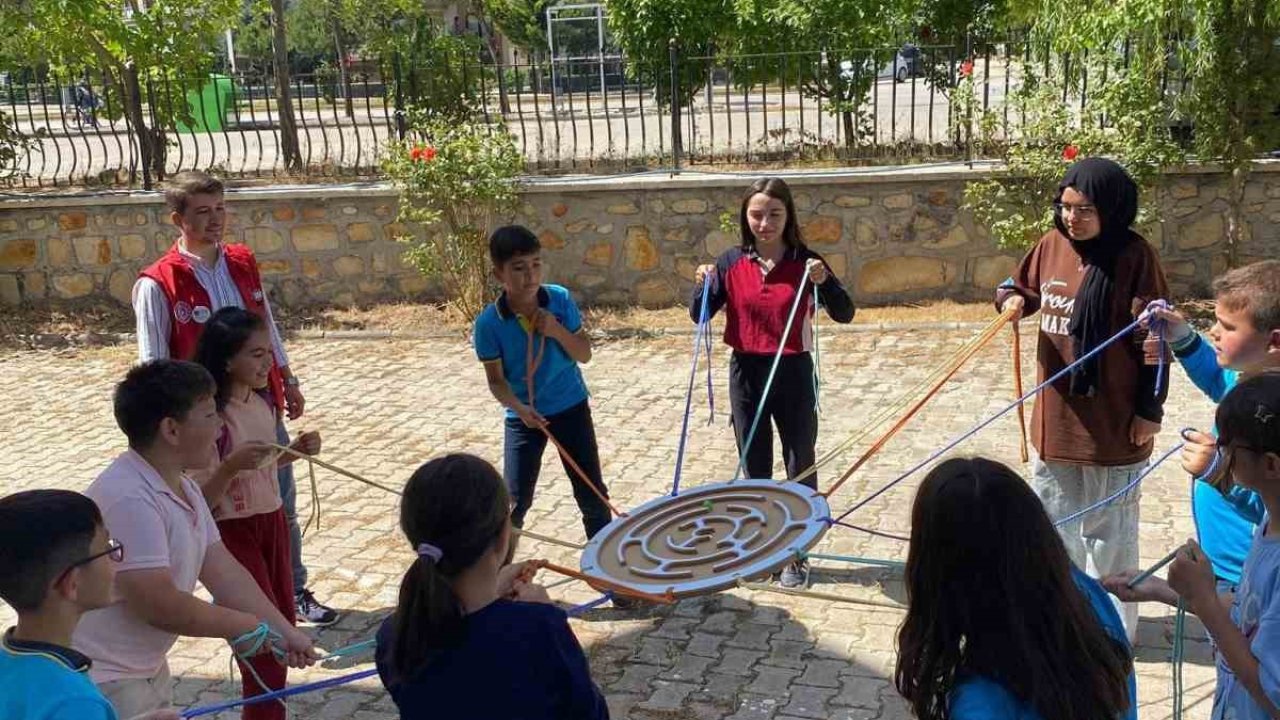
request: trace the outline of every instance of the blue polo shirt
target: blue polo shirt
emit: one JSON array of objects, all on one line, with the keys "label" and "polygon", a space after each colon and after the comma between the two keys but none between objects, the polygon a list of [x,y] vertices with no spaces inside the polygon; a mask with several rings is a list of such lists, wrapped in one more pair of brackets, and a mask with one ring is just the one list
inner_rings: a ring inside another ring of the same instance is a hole
[{"label": "blue polo shirt", "polygon": [[90,679],[88,672],[91,662],[86,656],[71,649],[48,643],[13,640],[11,628],[0,642],[0,720],[117,720],[117,716],[110,704]]},{"label": "blue polo shirt", "polygon": [[[528,404],[527,362],[530,336],[526,320],[512,312],[504,292],[495,302],[488,305],[476,319],[473,336],[475,352],[481,362],[501,361],[504,376],[512,390],[522,403]],[[534,372],[534,408],[545,417],[573,408],[587,399],[588,393],[580,368],[559,343],[535,333],[532,337],[535,356],[546,339],[541,361]],[[549,312],[571,333],[577,333],[582,327],[581,315],[568,290],[562,286],[547,284],[538,290],[538,305]],[[508,408],[506,417],[515,418],[516,414]]]}]

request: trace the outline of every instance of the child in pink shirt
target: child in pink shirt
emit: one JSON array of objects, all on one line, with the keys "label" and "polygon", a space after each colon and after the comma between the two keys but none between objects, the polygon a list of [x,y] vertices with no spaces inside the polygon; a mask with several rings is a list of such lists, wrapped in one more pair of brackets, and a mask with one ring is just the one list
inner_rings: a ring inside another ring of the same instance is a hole
[{"label": "child in pink shirt", "polygon": [[[259,465],[243,468],[223,461],[231,454],[246,447],[265,448],[276,440],[276,408],[265,396],[273,357],[268,329],[261,318],[240,308],[228,307],[217,311],[208,321],[201,336],[194,359],[208,370],[216,382],[216,405],[225,425],[215,447],[211,447],[205,469],[193,473],[216,521],[224,545],[253,576],[258,585],[289,622],[296,622],[289,534],[276,475],[277,466],[295,461],[296,455],[269,453]],[[285,687],[287,667],[268,654],[240,661],[245,698]],[[284,707],[278,703],[260,703],[244,707],[242,717],[246,720],[285,720]],[[309,455],[320,451],[319,434],[311,431],[296,438],[291,447]]]}]

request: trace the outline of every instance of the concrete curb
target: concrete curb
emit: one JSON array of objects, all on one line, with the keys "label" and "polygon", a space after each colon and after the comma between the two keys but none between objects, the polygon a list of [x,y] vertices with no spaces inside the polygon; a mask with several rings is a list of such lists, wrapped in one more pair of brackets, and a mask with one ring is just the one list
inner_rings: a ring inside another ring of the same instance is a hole
[{"label": "concrete curb", "polygon": [[[347,330],[314,330],[304,329],[284,332],[288,339],[339,341],[431,340],[466,339],[468,334],[464,330],[448,331]],[[12,336],[22,343],[38,349],[52,349],[68,347],[98,347],[131,344],[136,341],[136,333],[91,333],[57,334],[50,333]],[[915,322],[838,325],[830,324],[820,325],[819,336],[841,335],[891,331],[938,331],[979,330],[986,327],[988,323],[952,321],[948,322]],[[696,328],[692,325],[648,330],[632,328],[592,332],[593,338],[600,340],[655,339],[665,337],[688,337],[696,333]],[[1022,325],[1034,325],[1033,321],[1023,320]]]}]

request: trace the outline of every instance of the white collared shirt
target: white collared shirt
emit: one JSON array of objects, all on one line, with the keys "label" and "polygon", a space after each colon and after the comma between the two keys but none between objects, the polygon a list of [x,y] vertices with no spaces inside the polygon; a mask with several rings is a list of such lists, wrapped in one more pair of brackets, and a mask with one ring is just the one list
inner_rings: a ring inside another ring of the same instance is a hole
[{"label": "white collared shirt", "polygon": [[[172,323],[171,310],[167,296],[159,283],[148,277],[139,277],[134,286],[132,295],[140,362],[169,358]],[[213,266],[206,264],[200,257],[189,252],[179,243],[178,252],[186,259],[193,270],[196,280],[209,296],[211,313],[225,307],[244,308],[243,300],[228,268],[220,244],[217,260]],[[267,298],[264,293],[263,302],[274,355],[278,366],[285,367],[289,362]]]}]

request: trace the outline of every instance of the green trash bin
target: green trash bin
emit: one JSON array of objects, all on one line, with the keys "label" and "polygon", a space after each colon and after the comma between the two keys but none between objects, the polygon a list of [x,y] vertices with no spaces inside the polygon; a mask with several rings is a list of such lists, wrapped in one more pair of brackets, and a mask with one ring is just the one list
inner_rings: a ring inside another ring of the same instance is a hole
[{"label": "green trash bin", "polygon": [[229,76],[214,74],[200,88],[187,91],[187,103],[193,122],[189,125],[179,120],[176,127],[180,132],[217,131],[224,130],[227,118],[232,111],[233,95],[232,80]]}]

